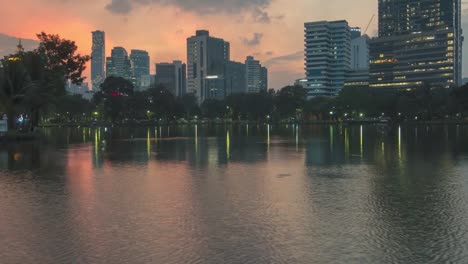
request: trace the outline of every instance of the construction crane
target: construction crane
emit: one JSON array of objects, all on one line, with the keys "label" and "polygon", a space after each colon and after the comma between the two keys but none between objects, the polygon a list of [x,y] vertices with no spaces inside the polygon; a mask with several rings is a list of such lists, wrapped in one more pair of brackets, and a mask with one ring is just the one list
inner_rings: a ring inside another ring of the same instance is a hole
[{"label": "construction crane", "polygon": [[369,28],[375,17],[375,14],[373,14],[364,32],[362,33],[365,34],[366,34]]}]

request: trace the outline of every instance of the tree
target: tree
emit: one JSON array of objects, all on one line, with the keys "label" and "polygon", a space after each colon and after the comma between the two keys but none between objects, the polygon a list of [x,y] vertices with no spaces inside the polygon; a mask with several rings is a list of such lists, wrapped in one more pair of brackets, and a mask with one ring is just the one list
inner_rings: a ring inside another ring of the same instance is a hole
[{"label": "tree", "polygon": [[176,102],[175,98],[172,93],[168,90],[162,85],[157,85],[157,86],[148,90],[148,97],[150,102],[149,106],[149,110],[154,113],[156,117],[163,119],[168,119],[173,117],[175,113],[176,107]]},{"label": "tree", "polygon": [[31,52],[24,52],[20,49],[16,54],[5,57],[1,63],[3,68],[2,79],[0,85],[0,100],[5,106],[9,119],[9,127],[12,128],[16,118],[16,111],[20,110],[30,116],[30,129],[33,130],[38,125],[40,110],[52,104],[57,97],[65,94],[65,81],[68,79],[75,83],[80,83],[84,79],[81,75],[90,56],[82,56],[76,53],[77,47],[73,41],[62,39],[57,35],[49,35],[43,32],[37,35],[40,41],[39,48]]},{"label": "tree", "polygon": [[315,116],[315,120],[320,120],[326,116],[327,116],[330,111],[332,100],[331,98],[323,97],[314,97],[307,101],[304,108],[304,112],[307,114]]},{"label": "tree", "polygon": [[[40,42],[38,49],[34,51],[42,58],[40,61],[35,57],[31,57],[31,60],[24,60],[28,67],[32,80],[40,84],[35,91],[31,90],[28,94],[27,100],[31,117],[31,130],[38,125],[40,110],[54,102],[54,99],[65,94],[65,83],[68,79],[74,84],[81,84],[85,78],[81,75],[86,68],[86,64],[89,60],[91,56],[77,54],[77,47],[74,41],[60,38],[59,35],[48,34],[42,32],[36,35]],[[42,64],[42,69],[38,66]],[[41,100],[37,100],[40,95]]]},{"label": "tree", "polygon": [[71,121],[78,121],[82,120],[86,117],[91,115],[91,109],[92,111],[91,103],[80,95],[66,95],[58,98],[54,111],[64,117],[66,121],[70,122]]},{"label": "tree", "polygon": [[223,100],[211,99],[207,99],[202,103],[201,107],[202,115],[208,118],[219,118],[224,116],[226,112],[226,105],[224,101]]},{"label": "tree", "polygon": [[302,86],[287,86],[278,91],[276,97],[276,104],[277,110],[279,114],[282,118],[286,118],[295,117],[298,111],[303,111],[306,100],[306,96],[307,92]]},{"label": "tree", "polygon": [[117,120],[122,117],[122,113],[126,102],[128,101],[128,97],[133,95],[133,84],[129,81],[121,77],[110,76],[106,78],[100,86],[100,91],[96,93],[93,99],[95,104],[103,104],[105,115],[110,118],[112,123],[116,123]]},{"label": "tree", "polygon": [[[195,95],[192,93],[187,93],[180,97],[176,98],[177,107],[182,109],[183,114],[185,114],[185,117],[189,118],[194,115],[199,115],[200,113],[200,109],[197,103],[197,99]],[[176,111],[179,112],[181,111]]]}]

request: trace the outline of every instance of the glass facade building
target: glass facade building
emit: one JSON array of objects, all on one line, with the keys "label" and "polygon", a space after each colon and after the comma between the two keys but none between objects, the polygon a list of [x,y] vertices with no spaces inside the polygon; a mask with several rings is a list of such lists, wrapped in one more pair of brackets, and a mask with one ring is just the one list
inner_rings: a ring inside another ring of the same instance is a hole
[{"label": "glass facade building", "polygon": [[107,58],[106,68],[106,72],[107,76],[121,77],[133,82],[132,74],[131,69],[131,63],[126,50],[122,47],[114,47],[111,52],[111,57]]},{"label": "glass facade building", "polygon": [[446,87],[461,84],[462,44],[463,40],[460,20],[461,18],[460,0],[379,0],[379,38],[370,40],[370,87],[377,88],[388,88],[411,89],[426,83]]}]

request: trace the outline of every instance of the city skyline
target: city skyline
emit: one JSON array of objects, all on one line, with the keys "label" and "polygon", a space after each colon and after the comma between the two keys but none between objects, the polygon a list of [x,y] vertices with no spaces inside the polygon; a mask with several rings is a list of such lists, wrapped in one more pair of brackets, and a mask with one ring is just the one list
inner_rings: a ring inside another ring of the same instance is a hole
[{"label": "city skyline", "polygon": [[[133,2],[104,0],[94,1],[83,1],[78,5],[68,1],[19,0],[14,2],[5,3],[0,11],[0,15],[9,23],[2,24],[2,33],[12,36],[28,39],[34,39],[34,34],[43,30],[76,41],[81,54],[91,54],[91,31],[102,30],[106,32],[106,55],[109,56],[111,49],[116,46],[124,46],[127,50],[136,49],[148,50],[151,60],[151,73],[155,73],[154,63],[158,62],[178,60],[186,62],[186,38],[190,36],[198,29],[206,29],[215,36],[222,38],[231,43],[232,60],[243,61],[246,56],[251,55],[265,63],[270,72],[270,87],[278,89],[304,76],[303,54],[303,23],[322,20],[337,20],[346,19],[350,25],[365,28],[373,14],[377,14],[377,0],[361,0],[350,3],[339,0],[331,0],[325,4],[320,1],[286,1],[282,0],[270,1],[234,1],[237,5],[226,3],[209,6],[210,1],[179,1],[174,4],[160,5],[158,1],[146,1],[153,3],[145,5]],[[377,19],[373,20],[367,33],[373,37],[377,32]],[[463,11],[463,28],[468,24],[468,11]],[[85,74],[87,83],[91,81],[89,64]],[[0,41],[0,53],[7,48]],[[463,77],[468,76],[468,69],[464,66]],[[18,9],[24,10],[20,13],[13,11]],[[49,17],[46,21],[41,17]],[[129,3],[124,5],[118,3]]]}]

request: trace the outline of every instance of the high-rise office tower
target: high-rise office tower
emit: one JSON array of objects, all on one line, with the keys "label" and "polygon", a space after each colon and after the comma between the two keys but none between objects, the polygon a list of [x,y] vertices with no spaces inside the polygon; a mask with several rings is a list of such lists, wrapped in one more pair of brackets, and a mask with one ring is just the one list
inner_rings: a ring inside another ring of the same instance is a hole
[{"label": "high-rise office tower", "polygon": [[[230,51],[229,43],[219,38],[215,38],[210,36],[208,31],[204,30],[197,30],[195,36],[189,37],[187,40],[187,92],[193,93],[197,96],[200,103],[206,99],[215,95],[216,98],[224,89],[220,84],[225,82],[218,81],[224,79],[225,69],[225,64],[229,61]],[[207,85],[207,79],[210,84],[211,85]],[[217,86],[213,85],[214,82]],[[217,81],[213,81],[215,78]]]},{"label": "high-rise office tower", "polygon": [[228,61],[226,65],[225,84],[226,95],[237,93],[243,93],[247,92],[246,83],[246,66],[244,63],[232,61]]},{"label": "high-rise office tower", "polygon": [[323,96],[336,96],[343,87],[345,82],[346,74],[349,70],[351,66],[351,30],[347,21],[321,21],[305,23],[305,66],[307,83],[306,86],[308,97]]},{"label": "high-rise office tower", "polygon": [[150,75],[150,58],[148,52],[143,50],[138,50],[132,49],[131,52],[130,57],[132,77],[132,82],[133,82],[136,89],[139,90],[143,89],[144,84],[142,78],[148,78],[146,77]]},{"label": "high-rise office tower", "polygon": [[174,61],[171,63],[156,63],[156,85],[163,85],[167,89],[175,96],[183,96],[186,92],[186,65],[180,61]]},{"label": "high-rise office tower", "polygon": [[463,39],[461,25],[461,0],[379,0],[379,38],[370,40],[370,87],[377,88],[386,88],[409,89],[415,88],[425,83],[447,87],[460,84],[461,78],[462,45]]},{"label": "high-rise office tower", "polygon": [[126,79],[130,81],[133,81],[131,69],[131,63],[126,50],[122,47],[114,47],[111,53],[111,57],[107,58],[106,68],[107,76],[112,76],[121,77]]},{"label": "high-rise office tower", "polygon": [[148,52],[143,50],[138,50],[132,49],[134,50],[131,50],[130,58],[133,76],[138,79],[139,78],[144,75],[149,75],[150,73],[150,58]]},{"label": "high-rise office tower", "polygon": [[92,41],[91,64],[91,73],[92,89],[95,90],[99,89],[99,85],[104,81],[105,77],[105,58],[106,60],[105,53],[105,32],[101,31],[93,31],[92,34]]}]

